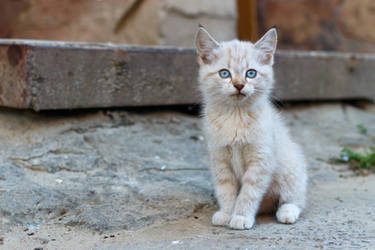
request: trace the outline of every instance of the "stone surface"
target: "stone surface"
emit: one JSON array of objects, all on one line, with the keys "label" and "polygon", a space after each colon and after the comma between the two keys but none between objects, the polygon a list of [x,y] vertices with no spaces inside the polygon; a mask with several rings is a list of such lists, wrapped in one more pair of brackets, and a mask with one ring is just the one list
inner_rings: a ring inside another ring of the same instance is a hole
[{"label": "stone surface", "polygon": [[[120,23],[136,1],[134,0],[108,0],[104,1],[96,0],[70,0],[66,1],[50,0],[25,0],[19,1],[5,0],[2,1],[6,8],[1,8],[0,13],[6,15],[11,15],[5,22],[0,24],[1,37],[31,39],[52,40],[73,41],[96,42],[110,42],[138,44],[158,44],[159,38],[159,24],[158,19],[160,7],[160,1],[147,0],[142,2],[140,6],[135,11],[136,13],[128,15],[126,23]],[[154,22],[148,22],[151,18]]]},{"label": "stone surface", "polygon": [[223,17],[235,18],[237,14],[236,11],[236,1],[234,0],[224,1],[219,3],[214,0],[209,0],[205,1],[195,0],[186,1],[182,0],[164,0],[164,6],[172,11],[179,12],[186,15],[197,17],[200,15],[205,15]]},{"label": "stone surface", "polygon": [[220,40],[231,40],[237,37],[237,21],[236,1],[234,0],[221,1],[209,0],[204,1],[196,0],[187,1],[181,0],[165,0],[163,6],[163,12],[160,23],[161,39],[161,44],[179,46],[191,48],[194,47],[194,40],[197,30],[198,25],[200,24],[206,27],[214,37]]},{"label": "stone surface", "polygon": [[210,225],[210,217],[217,208],[207,167],[207,155],[199,117],[174,110],[128,110],[49,112],[38,113],[0,109],[0,235],[6,249],[33,249],[37,247],[74,249],[78,248],[93,249],[229,249],[246,248],[269,249],[357,248],[368,249],[375,244],[374,202],[375,175],[357,176],[345,165],[331,165],[331,159],[339,156],[342,146],[352,146],[356,142],[355,149],[368,147],[368,137],[359,133],[355,127],[362,123],[371,135],[375,134],[375,109],[373,104],[357,104],[331,103],[327,104],[305,104],[289,106],[282,110],[287,124],[295,140],[302,145],[309,163],[309,178],[308,207],[298,222],[293,225],[278,224],[273,216],[258,216],[254,229],[246,231],[238,231]]},{"label": "stone surface", "polygon": [[[8,40],[0,40],[0,104],[7,107],[26,108],[37,110],[66,109],[105,107],[144,106],[188,104],[195,104],[200,102],[197,83],[198,66],[195,52],[191,49],[156,47],[143,47],[107,44],[99,44]],[[323,100],[360,98],[373,99],[375,95],[375,73],[373,69],[375,65],[375,55],[367,54],[334,53],[318,52],[296,52],[279,50],[276,55],[275,64],[275,97],[282,100]]]},{"label": "stone surface", "polygon": [[263,34],[266,30],[275,25],[277,26],[280,40],[279,47],[286,49],[317,50],[322,50],[348,52],[366,52],[371,53],[375,52],[375,32],[373,28],[375,20],[375,15],[374,2],[370,0],[360,0],[356,1],[346,0],[303,0],[299,1],[291,0],[265,0],[263,1],[258,1],[258,13],[259,35]]},{"label": "stone surface", "polygon": [[[196,29],[199,23],[203,25],[220,40],[229,40],[237,37],[237,1],[233,0],[222,1],[208,0],[203,1],[193,0],[189,1],[177,0],[75,0],[60,1],[56,0],[2,0],[0,4],[0,37],[89,42],[107,42],[148,45],[170,45],[186,47],[193,47]],[[375,17],[374,4],[372,0],[263,0],[257,2],[257,19],[259,36],[275,24],[279,29],[280,47],[286,49],[323,50],[351,52],[375,52],[375,33],[373,29]],[[244,23],[255,20],[249,13]]]},{"label": "stone surface", "polygon": [[[26,123],[20,126],[13,124],[12,139],[7,135],[3,135],[3,140],[15,143],[15,147],[3,148],[1,154],[5,157],[2,166],[1,180],[2,194],[0,205],[3,221],[25,225],[36,225],[52,221],[69,225],[85,225],[89,228],[101,231],[112,229],[135,229],[161,221],[173,220],[190,215],[197,208],[212,203],[208,175],[204,158],[193,156],[204,150],[204,145],[195,139],[200,133],[197,119],[189,119],[185,117],[175,118],[173,114],[166,114],[137,116],[122,112],[107,113],[98,112],[91,114],[79,114],[66,119],[29,114],[24,118]],[[13,113],[3,112],[3,119],[19,119]],[[30,188],[28,192],[23,191],[23,184]],[[191,173],[192,179],[186,178],[186,173]],[[180,183],[179,187],[174,186],[176,182]]]},{"label": "stone surface", "polygon": [[236,1],[232,0],[221,2],[213,0],[198,1],[140,0],[68,0],[64,1],[54,0],[2,0],[0,4],[0,37],[7,38],[70,41],[93,42],[107,42],[146,45],[171,45],[187,47],[193,47],[194,36],[199,23],[205,25],[221,39],[229,40],[236,37]]},{"label": "stone surface", "polygon": [[13,27],[14,29],[15,22],[14,18],[16,17],[26,9],[27,9],[29,0],[11,1],[13,0],[2,0],[4,1],[0,1],[0,37],[4,38],[8,38],[11,37],[12,31]]},{"label": "stone surface", "polygon": [[339,25],[343,33],[346,37],[354,40],[365,41],[369,43],[375,44],[375,31],[372,29],[375,25],[375,2],[370,0],[363,0],[359,1],[345,1],[340,11],[339,18]]}]

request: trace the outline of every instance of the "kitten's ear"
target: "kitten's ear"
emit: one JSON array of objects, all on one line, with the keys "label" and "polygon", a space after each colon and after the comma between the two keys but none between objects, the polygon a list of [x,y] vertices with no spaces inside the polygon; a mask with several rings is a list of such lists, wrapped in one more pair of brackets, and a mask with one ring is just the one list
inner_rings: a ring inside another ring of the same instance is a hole
[{"label": "kitten's ear", "polygon": [[276,28],[271,28],[262,38],[255,43],[255,48],[259,49],[263,54],[262,59],[262,63],[267,64],[273,65],[273,56],[276,50],[277,40],[277,33]]},{"label": "kitten's ear", "polygon": [[212,60],[214,56],[212,52],[213,52],[213,50],[219,47],[219,43],[200,25],[198,31],[196,35],[195,42],[197,52],[200,58],[202,59],[203,63],[207,64],[211,63]]}]

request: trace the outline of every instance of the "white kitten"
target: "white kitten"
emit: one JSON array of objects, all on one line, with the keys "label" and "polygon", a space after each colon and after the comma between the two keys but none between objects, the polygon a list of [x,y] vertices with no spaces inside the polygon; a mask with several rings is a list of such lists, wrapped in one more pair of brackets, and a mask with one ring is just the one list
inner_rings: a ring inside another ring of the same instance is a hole
[{"label": "white kitten", "polygon": [[217,225],[227,225],[235,229],[248,229],[252,227],[257,213],[274,211],[278,207],[276,215],[278,221],[282,223],[295,223],[305,205],[305,198],[307,177],[304,157],[298,145],[291,140],[279,114],[270,102],[269,97],[274,81],[272,64],[277,42],[276,29],[272,28],[256,44],[235,40],[224,42],[218,42],[201,26],[196,37],[196,46],[199,57],[200,69],[199,76],[200,88],[203,95],[204,111],[204,126],[210,157],[210,168],[220,209],[212,216],[212,224]]}]

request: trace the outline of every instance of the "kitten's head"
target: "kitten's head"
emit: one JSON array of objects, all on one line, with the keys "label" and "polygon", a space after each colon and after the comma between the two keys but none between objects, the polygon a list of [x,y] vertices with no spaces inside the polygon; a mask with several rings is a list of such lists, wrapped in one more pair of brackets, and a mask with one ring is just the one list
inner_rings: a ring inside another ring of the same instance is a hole
[{"label": "kitten's head", "polygon": [[267,97],[273,85],[273,71],[272,67],[274,59],[273,59],[276,48],[277,40],[277,33],[275,28],[270,29],[262,38],[255,43],[234,40],[225,42],[218,42],[201,26],[196,36],[196,48],[199,56],[200,72],[199,77],[200,83],[200,87],[206,101],[222,102],[223,103],[248,104],[260,97]]}]

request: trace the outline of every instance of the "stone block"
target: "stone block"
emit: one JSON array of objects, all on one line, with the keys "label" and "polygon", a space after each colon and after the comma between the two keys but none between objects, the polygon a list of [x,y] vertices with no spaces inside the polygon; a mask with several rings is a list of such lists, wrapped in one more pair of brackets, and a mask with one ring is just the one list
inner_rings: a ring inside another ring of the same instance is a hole
[{"label": "stone block", "polygon": [[375,44],[375,2],[371,0],[360,0],[358,1],[345,1],[342,6],[339,12],[338,23],[340,30],[345,37],[349,39],[361,41],[370,43]]},{"label": "stone block", "polygon": [[187,1],[183,0],[164,0],[165,6],[168,10],[178,12],[184,15],[192,16],[197,17],[204,15],[215,16],[219,17],[236,18],[237,15],[236,10],[236,1],[234,0],[221,1],[209,0],[202,1],[200,0],[191,0]]},{"label": "stone block", "polygon": [[275,25],[278,27],[280,41],[279,47],[285,49],[318,50],[349,52],[375,52],[375,32],[374,28],[375,22],[375,6],[373,1],[369,0],[360,0],[356,1],[346,0],[342,1],[338,0],[302,0],[298,1],[292,0],[266,0],[262,1],[258,1],[258,10],[259,36],[269,28]]},{"label": "stone block", "polygon": [[166,45],[172,45],[182,47],[194,47],[194,38],[199,24],[201,24],[207,28],[218,40],[230,40],[237,37],[237,26],[236,19],[237,15],[236,10],[236,0],[222,1],[209,0],[203,1],[194,0],[192,1],[185,1],[179,0],[175,1],[169,0],[164,0],[163,5],[163,14],[160,20],[161,39],[160,43]]},{"label": "stone block", "polygon": [[[0,25],[0,31],[3,37],[14,38],[48,40],[74,41],[95,42],[108,42],[142,44],[158,44],[159,38],[159,1],[149,0],[140,1],[132,0],[68,0],[64,1],[54,0],[37,0],[31,1],[24,0],[19,3],[19,1],[8,1],[5,8],[0,10],[0,13],[7,15],[7,9],[12,10],[12,18],[6,17],[6,25]],[[140,2],[139,7],[133,11],[137,13],[127,13],[136,2]],[[121,25],[125,15],[128,14],[126,22]],[[4,31],[4,27],[9,27],[5,30]]]},{"label": "stone block", "polygon": [[225,40],[236,38],[236,0],[224,1],[207,0],[203,1],[195,1],[145,0],[69,0],[64,1],[54,0],[27,0],[17,1],[5,0],[0,3],[0,36],[4,38],[68,41],[93,42],[105,42],[147,45],[171,45],[187,47],[193,47],[193,39],[199,23],[205,25],[211,32],[218,34],[218,38]]},{"label": "stone block", "polygon": [[[7,107],[24,108],[31,108],[36,110],[89,108],[192,104],[200,103],[201,98],[198,92],[197,79],[198,67],[196,55],[194,49],[125,46],[121,45],[31,41],[19,40],[0,40],[0,104]],[[275,62],[276,87],[274,92],[276,97],[282,100],[324,100],[360,98],[373,99],[375,95],[375,85],[371,84],[375,81],[375,56],[371,54],[361,54],[314,52],[296,52],[279,50],[276,55]]]}]

